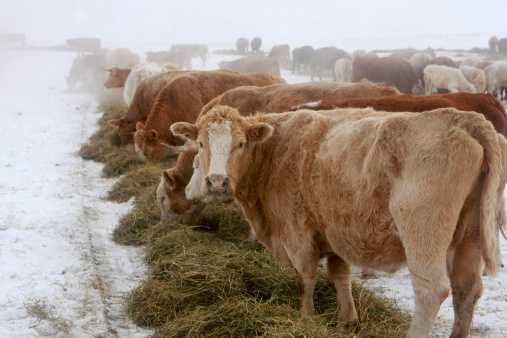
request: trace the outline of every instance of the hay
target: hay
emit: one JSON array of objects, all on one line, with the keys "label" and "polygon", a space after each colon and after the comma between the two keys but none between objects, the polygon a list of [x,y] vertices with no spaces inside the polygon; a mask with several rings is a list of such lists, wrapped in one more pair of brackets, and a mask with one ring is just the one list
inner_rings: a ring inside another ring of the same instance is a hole
[{"label": "hay", "polygon": [[131,170],[129,171],[116,182],[108,193],[107,198],[108,200],[121,203],[127,201],[133,197],[137,197],[147,188],[152,188],[157,186],[160,180],[161,173],[163,169],[160,164],[151,163]]},{"label": "hay", "polygon": [[297,311],[286,306],[259,302],[254,299],[246,297],[234,297],[219,302],[209,307],[198,307],[194,310],[168,323],[156,331],[154,338],[177,337],[274,337],[280,338],[287,337],[337,337],[333,333],[333,329],[321,324],[317,321],[307,320],[303,321],[299,320]]},{"label": "hay", "polygon": [[157,224],[160,220],[160,211],[157,205],[155,195],[156,187],[150,186],[141,191],[136,199],[136,203],[133,209],[127,214],[121,218],[119,224],[113,232],[113,240],[120,244],[127,245],[141,245],[146,243],[146,233],[152,225]]},{"label": "hay", "polygon": [[[267,252],[253,243],[224,241],[212,233],[201,233],[184,226],[177,226],[152,242],[148,249],[146,260],[152,268],[152,274],[149,280],[135,290],[131,295],[128,308],[131,318],[140,325],[153,327],[162,326],[157,336],[164,337],[182,336],[227,337],[251,337],[256,336],[277,337],[286,336],[317,337],[324,331],[326,336],[333,336],[328,332],[340,332],[340,337],[352,337],[350,331],[335,320],[336,305],[334,288],[321,276],[318,281],[315,294],[316,309],[320,314],[319,319],[308,328],[295,325],[283,325],[279,323],[297,322],[300,294],[296,276],[292,269],[280,267]],[[361,323],[357,336],[378,337],[391,337],[402,336],[406,329],[406,317],[391,304],[360,287],[354,285],[354,295]],[[236,318],[227,318],[230,308],[245,308],[245,313],[238,312]],[[265,315],[274,311],[280,316],[274,325],[272,315]],[[200,317],[205,318],[202,322],[194,321]]]}]

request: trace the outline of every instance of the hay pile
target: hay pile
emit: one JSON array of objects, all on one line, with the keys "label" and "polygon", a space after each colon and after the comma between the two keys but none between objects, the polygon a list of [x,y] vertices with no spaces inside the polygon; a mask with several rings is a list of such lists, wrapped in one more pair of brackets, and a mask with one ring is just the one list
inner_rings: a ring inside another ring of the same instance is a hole
[{"label": "hay pile", "polygon": [[[166,168],[168,164],[143,164],[137,161],[132,150],[111,145],[112,131],[105,122],[118,116],[118,111],[109,108],[104,114],[98,131],[82,149],[82,156],[106,163],[105,175],[125,173],[117,182],[107,196],[109,200],[123,202],[135,197],[135,207],[122,218],[113,235],[115,241],[122,244],[135,245],[146,245],[146,260],[151,269],[150,276],[130,294],[127,300],[127,313],[139,325],[155,328],[155,337],[332,337],[399,337],[405,335],[409,318],[392,304],[358,285],[354,285],[353,293],[361,323],[355,331],[345,328],[343,324],[336,321],[336,297],[334,289],[323,276],[319,277],[315,293],[315,303],[318,316],[311,320],[300,320],[298,311],[300,292],[297,277],[291,269],[282,267],[260,246],[247,240],[248,226],[235,205],[208,204],[201,215],[184,224],[161,224],[155,198],[155,191],[159,181],[161,168]],[[200,224],[216,230],[212,232],[198,231],[203,229]]]}]

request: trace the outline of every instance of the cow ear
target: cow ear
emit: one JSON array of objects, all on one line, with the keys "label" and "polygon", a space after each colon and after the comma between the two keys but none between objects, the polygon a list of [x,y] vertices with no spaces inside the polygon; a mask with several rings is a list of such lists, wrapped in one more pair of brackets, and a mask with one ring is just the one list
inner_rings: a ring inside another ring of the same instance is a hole
[{"label": "cow ear", "polygon": [[165,185],[172,191],[174,191],[176,188],[177,179],[176,178],[173,169],[170,169],[163,171],[163,177]]},{"label": "cow ear", "polygon": [[157,131],[153,129],[149,129],[151,130],[147,131],[147,139],[151,141],[156,141],[158,139],[158,135],[159,136]]},{"label": "cow ear", "polygon": [[137,122],[136,125],[136,130],[144,130],[145,128],[145,127],[144,123],[140,122]]},{"label": "cow ear", "polygon": [[192,140],[190,141],[195,141],[197,137],[197,127],[193,124],[186,122],[179,122],[172,124],[170,128],[171,132],[176,136],[182,137],[185,139]]},{"label": "cow ear", "polygon": [[269,139],[272,136],[274,129],[272,126],[266,123],[257,123],[253,125],[248,127],[246,131],[246,135],[249,142],[256,143],[262,143]]}]

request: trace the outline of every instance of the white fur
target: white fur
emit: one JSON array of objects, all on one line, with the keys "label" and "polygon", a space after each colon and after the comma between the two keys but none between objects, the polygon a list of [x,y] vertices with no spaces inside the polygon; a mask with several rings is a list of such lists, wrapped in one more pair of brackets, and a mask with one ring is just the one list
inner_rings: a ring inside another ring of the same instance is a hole
[{"label": "white fur", "polygon": [[224,123],[210,123],[208,126],[209,157],[209,163],[210,163],[208,175],[218,175],[227,176],[226,167],[231,149],[232,139],[231,123],[227,121]]},{"label": "white fur", "polygon": [[471,83],[467,81],[462,72],[458,69],[440,65],[427,65],[424,69],[425,94],[430,95],[437,89],[446,89],[452,92],[466,92],[475,93],[476,89]]},{"label": "white fur", "polygon": [[193,173],[191,178],[185,189],[185,195],[188,200],[199,200],[203,198],[206,193],[206,186],[205,182],[204,177],[200,168],[199,161],[199,155],[194,156],[193,169]]},{"label": "white fur", "polygon": [[133,68],[129,74],[126,80],[123,93],[123,98],[128,107],[131,103],[135,94],[137,88],[141,81],[152,76],[159,74],[165,71],[162,67],[155,63],[143,63],[145,64],[140,64]]},{"label": "white fur", "polygon": [[487,82],[487,91],[492,94],[496,92],[498,93],[502,87],[507,87],[507,61],[498,61],[487,67],[484,71],[485,71]]}]

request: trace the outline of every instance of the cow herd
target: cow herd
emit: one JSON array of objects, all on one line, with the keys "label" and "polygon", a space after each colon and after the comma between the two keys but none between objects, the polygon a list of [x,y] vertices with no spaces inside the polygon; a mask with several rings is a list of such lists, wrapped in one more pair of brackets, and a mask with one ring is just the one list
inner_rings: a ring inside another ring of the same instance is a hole
[{"label": "cow herd", "polygon": [[[235,200],[250,225],[251,236],[282,262],[294,268],[302,280],[301,315],[314,315],[313,295],[320,259],[327,259],[326,270],[336,289],[339,320],[352,323],[358,319],[351,290],[351,266],[390,272],[408,266],[415,295],[415,311],[408,333],[411,338],[428,337],[442,302],[452,293],[455,316],[451,337],[468,337],[475,305],[482,293],[482,273],[494,275],[500,264],[499,237],[503,224],[503,191],[507,177],[507,119],[504,108],[497,97],[507,85],[507,62],[491,62],[469,57],[458,62],[446,56],[435,56],[433,51],[416,51],[410,54],[382,56],[363,52],[349,53],[333,47],[316,49],[306,46],[294,49],[291,58],[289,45],[276,45],[266,57],[259,52],[261,42],[256,42],[257,53],[248,54],[249,40],[237,40],[236,47],[244,53],[241,59],[219,65],[223,69],[206,71],[190,70],[173,56],[182,54],[200,58],[205,62],[208,50],[201,45],[180,45],[167,52],[147,55],[147,62],[141,64],[136,54],[124,49],[77,57],[67,80],[70,88],[101,81],[107,88],[122,88],[128,109],[122,118],[109,121],[117,130],[116,146],[132,143],[139,158],[146,161],[158,161],[177,156],[175,166],[162,171],[156,198],[164,221],[199,212],[207,202]],[[278,67],[286,68],[318,78],[333,77],[335,81],[286,84]]]}]

